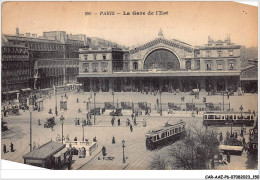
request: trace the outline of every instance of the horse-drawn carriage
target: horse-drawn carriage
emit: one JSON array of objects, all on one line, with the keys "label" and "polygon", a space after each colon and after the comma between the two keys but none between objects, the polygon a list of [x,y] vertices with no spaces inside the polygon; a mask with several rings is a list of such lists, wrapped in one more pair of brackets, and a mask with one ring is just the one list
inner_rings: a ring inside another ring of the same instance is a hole
[{"label": "horse-drawn carriage", "polygon": [[115,111],[110,112],[110,114],[108,115],[113,116],[122,116],[122,108],[116,108]]},{"label": "horse-drawn carriage", "polygon": [[53,118],[47,118],[47,120],[44,124],[44,128],[50,128],[54,126],[55,125],[56,125],[55,121],[55,117],[51,117]]}]

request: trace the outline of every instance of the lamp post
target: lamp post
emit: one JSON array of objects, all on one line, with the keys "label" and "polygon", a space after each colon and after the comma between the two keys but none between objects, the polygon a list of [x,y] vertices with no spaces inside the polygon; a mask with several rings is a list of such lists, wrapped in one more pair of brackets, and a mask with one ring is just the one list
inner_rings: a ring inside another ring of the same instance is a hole
[{"label": "lamp post", "polygon": [[83,132],[82,141],[84,141],[84,126],[85,126],[83,122],[85,120],[82,120],[82,128]]},{"label": "lamp post", "polygon": [[123,139],[122,143],[123,153],[123,161],[121,162],[125,163],[126,162],[125,157],[124,151],[125,145],[125,141]]},{"label": "lamp post", "polygon": [[30,115],[30,144],[29,142],[30,148],[30,153],[32,150],[32,112],[34,105],[34,99],[32,95],[32,93],[29,97],[29,101]]},{"label": "lamp post", "polygon": [[61,115],[60,120],[62,127],[62,144],[63,142],[63,128],[64,120],[65,120],[63,116],[64,115]]},{"label": "lamp post", "polygon": [[[242,104],[239,109],[240,109],[241,113],[241,121],[243,122],[242,114],[243,108]],[[241,132],[242,130],[243,124],[241,124]]]},{"label": "lamp post", "polygon": [[114,112],[114,94],[115,96],[114,91],[111,92],[113,93],[111,93],[113,97],[113,114]]}]

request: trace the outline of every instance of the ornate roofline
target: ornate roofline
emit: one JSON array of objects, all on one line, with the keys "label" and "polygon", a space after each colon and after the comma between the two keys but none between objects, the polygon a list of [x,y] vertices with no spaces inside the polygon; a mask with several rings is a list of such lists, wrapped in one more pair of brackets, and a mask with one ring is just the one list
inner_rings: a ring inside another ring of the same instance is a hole
[{"label": "ornate roofline", "polygon": [[139,51],[150,47],[154,45],[159,43],[163,43],[170,46],[175,47],[186,50],[187,51],[191,52],[195,49],[194,48],[187,45],[180,44],[182,43],[180,42],[164,39],[165,38],[158,38],[156,39],[151,41],[135,48],[130,50],[130,53],[135,53]]},{"label": "ornate roofline", "polygon": [[212,50],[227,49],[238,49],[242,47],[239,45],[233,45],[231,46],[216,46],[202,47],[198,49],[203,50]]}]

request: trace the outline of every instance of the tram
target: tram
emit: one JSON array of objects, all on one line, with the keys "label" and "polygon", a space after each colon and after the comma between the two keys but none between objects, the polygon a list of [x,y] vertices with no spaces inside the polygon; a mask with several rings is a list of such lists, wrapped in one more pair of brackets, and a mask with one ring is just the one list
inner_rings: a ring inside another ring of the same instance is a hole
[{"label": "tram", "polygon": [[146,136],[146,148],[150,150],[158,149],[162,147],[163,146],[169,145],[173,143],[181,138],[185,136],[185,131],[186,133],[185,127],[186,123],[185,122],[181,120],[180,122],[172,125],[167,123],[165,123],[165,126],[158,127],[152,130],[147,132],[145,136]]},{"label": "tram", "polygon": [[229,125],[231,122],[233,126],[253,126],[255,121],[255,116],[253,113],[249,112],[233,112],[229,111],[227,112],[205,112],[203,116],[203,125],[206,126],[214,125],[217,126]]}]

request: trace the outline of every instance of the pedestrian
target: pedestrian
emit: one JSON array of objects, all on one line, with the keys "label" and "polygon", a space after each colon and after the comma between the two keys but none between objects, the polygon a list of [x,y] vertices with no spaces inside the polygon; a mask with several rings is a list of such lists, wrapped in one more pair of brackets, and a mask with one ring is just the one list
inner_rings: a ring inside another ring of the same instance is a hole
[{"label": "pedestrian", "polygon": [[113,144],[117,143],[115,141],[115,137],[113,136],[112,140],[112,144]]},{"label": "pedestrian", "polygon": [[223,136],[221,131],[220,134],[219,138],[220,144],[223,140]]},{"label": "pedestrian", "polygon": [[237,132],[235,132],[235,138],[237,138]]},{"label": "pedestrian", "polygon": [[214,159],[212,159],[211,162],[211,168],[214,169],[215,167]]},{"label": "pedestrian", "polygon": [[253,114],[255,117],[255,110],[253,110]]},{"label": "pedestrian", "polygon": [[11,149],[11,152],[14,152],[14,144],[13,146],[12,141],[10,145]]},{"label": "pedestrian", "polygon": [[134,125],[136,126],[137,125],[136,121],[136,117],[134,117]]},{"label": "pedestrian", "polygon": [[3,150],[4,154],[7,153],[6,146],[7,145],[3,144]]},{"label": "pedestrian", "polygon": [[38,121],[38,125],[41,125],[40,120],[39,118]]},{"label": "pedestrian", "polygon": [[94,137],[93,140],[93,142],[97,142],[96,137]]},{"label": "pedestrian", "polygon": [[120,126],[120,118],[118,118],[118,126]]},{"label": "pedestrian", "polygon": [[229,141],[230,137],[230,134],[227,130],[226,135],[226,141]]},{"label": "pedestrian", "polygon": [[243,137],[243,129],[241,127],[241,132],[240,136]]},{"label": "pedestrian", "polygon": [[133,129],[132,124],[130,124],[130,130],[132,133]]},{"label": "pedestrian", "polygon": [[197,116],[199,114],[199,110],[197,108]]},{"label": "pedestrian", "polygon": [[228,151],[227,158],[228,163],[230,163],[231,159],[230,154]]},{"label": "pedestrian", "polygon": [[79,103],[78,97],[76,103]]},{"label": "pedestrian", "polygon": [[102,148],[102,155],[105,156],[106,156],[106,149],[104,145]]},{"label": "pedestrian", "polygon": [[134,115],[134,111],[131,115],[133,121]]}]

